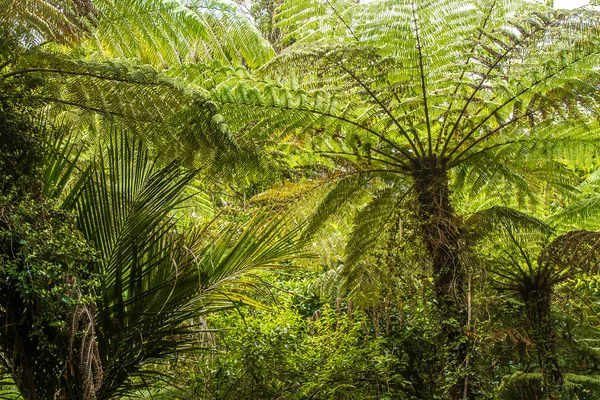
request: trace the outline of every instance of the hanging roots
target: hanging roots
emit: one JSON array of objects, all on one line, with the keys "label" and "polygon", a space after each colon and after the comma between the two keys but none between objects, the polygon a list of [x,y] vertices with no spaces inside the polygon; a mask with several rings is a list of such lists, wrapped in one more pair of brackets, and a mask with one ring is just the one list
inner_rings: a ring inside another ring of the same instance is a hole
[{"label": "hanging roots", "polygon": [[101,361],[96,340],[95,329],[95,306],[93,303],[88,305],[80,305],[76,306],[72,316],[69,334],[69,358],[68,363],[70,372],[72,376],[80,375],[78,381],[82,382],[83,400],[95,400],[103,379],[103,373]]}]

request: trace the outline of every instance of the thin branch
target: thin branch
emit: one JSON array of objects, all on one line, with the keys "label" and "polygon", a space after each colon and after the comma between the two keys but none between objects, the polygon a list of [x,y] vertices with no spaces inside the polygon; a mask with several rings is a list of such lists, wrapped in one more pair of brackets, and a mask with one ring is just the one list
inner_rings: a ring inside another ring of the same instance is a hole
[{"label": "thin branch", "polygon": [[13,62],[10,59],[5,62],[1,64],[0,65],[0,71],[7,67],[8,66]]},{"label": "thin branch", "polygon": [[344,19],[341,15],[330,2],[329,0],[325,0],[327,4],[332,10],[336,16],[341,21],[357,42],[361,42],[360,41],[352,29],[349,25]]},{"label": "thin branch", "polygon": [[[467,140],[481,127],[491,118],[504,108],[506,106],[536,86],[557,75],[574,64],[582,60],[593,53],[589,52],[567,65],[563,66],[552,73],[545,76],[529,84],[515,95],[510,97],[495,109],[470,131],[453,149],[448,155],[449,159],[460,147]],[[461,155],[475,144],[471,144],[466,150],[461,152],[459,155]],[[478,143],[484,138],[481,138],[474,142]]]},{"label": "thin branch", "polygon": [[[375,148],[371,148],[370,150],[385,157],[386,157],[398,162],[398,164],[396,164],[388,162],[389,165],[395,165],[405,171],[409,171],[411,169],[405,164],[401,162],[403,161],[396,158]],[[384,161],[379,159],[373,158],[375,160],[379,160],[383,162],[386,162]]]},{"label": "thin branch", "polygon": [[[421,87],[424,104],[424,111],[425,115],[427,132],[428,144],[428,148],[429,156],[432,157],[433,155],[432,144],[432,140],[429,111],[428,108],[428,103],[426,91],[426,83],[424,70],[423,61],[422,47],[420,37],[419,27],[417,23],[417,19],[415,7],[415,3],[414,0],[411,4],[412,9],[415,33],[416,45],[418,52],[418,57],[420,73]],[[417,142],[421,148],[423,155],[426,155],[419,140]]]},{"label": "thin branch", "polygon": [[[338,63],[341,68],[357,82],[382,109],[390,118],[394,125],[398,128],[400,132],[405,138],[409,144],[416,156],[421,156],[417,148],[404,128],[400,124],[385,105],[381,101],[369,87],[360,79],[342,64]],[[396,148],[404,154],[411,161],[416,159],[405,150],[400,148],[394,143],[392,147]],[[419,141],[417,139],[417,143],[421,146]]]},{"label": "thin branch", "polygon": [[[496,128],[481,137],[477,139],[461,152],[458,154],[454,161],[449,164],[449,168],[459,165],[462,162],[461,157],[472,148],[489,137],[495,134],[514,123],[523,118],[530,115],[529,112],[518,117],[513,118],[500,125]],[[491,148],[498,147],[497,145],[489,147]]]},{"label": "thin branch", "polygon": [[[463,106],[459,115],[446,139],[442,148],[441,153],[444,154],[454,134],[458,128],[460,122],[472,100],[482,87],[485,82],[486,82],[497,65],[509,54],[513,51],[517,49],[523,42],[518,42],[513,46],[505,50],[503,54],[498,55],[493,63],[489,67],[485,74],[483,76],[479,83],[474,89],[470,96]],[[542,30],[541,26],[535,30],[524,38],[524,40],[532,36]],[[449,159],[453,152],[448,156]]]},{"label": "thin branch", "polygon": [[[115,116],[123,117],[124,118],[135,119],[124,114],[113,111],[106,110],[90,106],[86,106],[78,103],[60,99],[44,97],[34,97],[36,99],[48,102],[53,102],[73,106],[87,110],[103,114],[107,114]],[[157,122],[156,120],[152,122]]]},{"label": "thin branch", "polygon": [[[466,61],[462,70],[456,86],[452,95],[450,103],[448,107],[448,112],[449,114],[452,108],[462,81],[466,72],[466,68],[470,62],[473,57],[473,53],[477,47],[478,41],[483,37],[483,31],[487,25],[494,9],[498,1],[495,0],[490,7],[489,11],[486,15],[481,26],[479,34],[474,44],[472,49],[469,53]],[[440,133],[437,138],[435,148],[435,152],[437,153],[442,138],[446,128],[446,125],[450,118],[445,118],[441,128]]]},{"label": "thin branch", "polygon": [[[371,160],[395,167],[403,171],[409,171],[406,165],[399,164],[388,161],[378,158],[370,157]],[[362,156],[353,153],[343,152],[321,151],[316,151],[317,154],[330,155],[335,155],[355,157],[357,158]],[[392,170],[380,170],[383,171],[395,173],[398,173],[398,171]],[[387,154],[379,153],[385,156]],[[380,171],[378,170],[372,170],[375,171]]]},{"label": "thin branch", "polygon": [[[517,241],[512,232],[509,228],[506,222],[503,223],[505,229],[511,240],[516,246],[524,259],[528,267],[530,276],[534,275],[533,274],[533,266],[531,261],[529,257],[518,241]],[[508,253],[509,257],[515,261],[511,253]]]}]

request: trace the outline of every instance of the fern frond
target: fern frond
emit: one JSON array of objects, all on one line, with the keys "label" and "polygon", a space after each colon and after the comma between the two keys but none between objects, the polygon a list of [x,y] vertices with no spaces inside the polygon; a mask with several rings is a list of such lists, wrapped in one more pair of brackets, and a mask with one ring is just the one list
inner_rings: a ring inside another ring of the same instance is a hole
[{"label": "fern frond", "polygon": [[479,211],[470,216],[466,222],[469,227],[475,232],[484,233],[488,234],[495,229],[508,230],[515,234],[540,234],[547,237],[553,233],[554,229],[542,220],[533,216],[508,207],[496,206]]},{"label": "fern frond", "polygon": [[89,44],[95,46],[101,57],[108,58],[134,59],[161,69],[202,62],[209,63],[216,60],[228,65],[258,67],[274,55],[274,51],[268,41],[263,38],[251,21],[239,11],[237,5],[219,0],[195,0],[189,1],[169,0],[149,1],[145,0],[123,1],[98,0],[99,18],[94,40]]},{"label": "fern frond", "polygon": [[556,238],[543,249],[538,258],[538,264],[541,270],[548,271],[546,272],[553,281],[559,281],[567,279],[575,273],[588,273],[597,272],[600,265],[600,233],[581,230],[578,231],[571,231]]},{"label": "fern frond", "polygon": [[13,0],[0,0],[0,7],[2,11],[0,17],[0,31],[11,36],[27,47],[35,46],[48,41],[54,41],[64,44],[79,40],[88,35],[95,24],[95,18],[97,10],[92,0],[33,0],[29,1]]},{"label": "fern frond", "polygon": [[358,174],[353,174],[335,182],[332,189],[311,215],[303,232],[303,237],[310,237],[316,233],[330,217],[338,212],[344,205],[352,200],[370,182],[372,178]]},{"label": "fern frond", "polygon": [[240,155],[234,166],[239,169],[247,169],[251,163],[248,157],[241,157],[242,153],[215,104],[199,91],[186,87],[176,80],[160,73],[150,66],[133,66],[129,63],[112,61],[100,62],[71,59],[60,54],[36,51],[21,58],[13,70],[0,76],[0,82],[18,80],[26,84],[34,84],[39,87],[34,97],[50,106],[50,117],[60,119],[68,119],[72,129],[97,133],[109,131],[115,127],[126,128],[137,136],[154,143],[165,153],[188,155],[196,166],[223,166],[232,161],[231,151]]},{"label": "fern frond", "polygon": [[291,182],[287,182],[283,184],[276,185],[257,195],[253,196],[250,200],[252,202],[273,202],[278,203],[282,202],[299,200],[300,199],[307,194],[327,183],[330,180],[324,180],[314,179],[309,181]]},{"label": "fern frond", "polygon": [[370,255],[380,247],[382,234],[390,223],[400,224],[399,219],[403,218],[398,213],[400,204],[404,198],[409,189],[404,192],[400,189],[385,188],[374,193],[373,199],[369,202],[360,210],[356,214],[353,218],[352,230],[346,243],[345,256],[345,263],[352,268],[359,260],[363,260]]},{"label": "fern frond", "polygon": [[561,209],[556,213],[549,217],[549,221],[567,226],[584,226],[593,229],[597,228],[598,219],[600,216],[600,197],[593,196],[577,201],[576,201]]}]

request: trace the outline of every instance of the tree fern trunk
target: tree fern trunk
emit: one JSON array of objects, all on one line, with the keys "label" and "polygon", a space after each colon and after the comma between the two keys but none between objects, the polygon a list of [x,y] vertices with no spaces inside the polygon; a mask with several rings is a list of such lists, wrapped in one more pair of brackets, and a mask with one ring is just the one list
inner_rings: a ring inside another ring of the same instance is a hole
[{"label": "tree fern trunk", "polygon": [[564,385],[562,373],[558,361],[550,304],[552,288],[537,287],[535,280],[532,285],[522,289],[521,294],[525,303],[526,313],[527,317],[531,324],[531,333],[535,346],[538,360],[542,375],[543,385],[543,397],[549,399],[561,399]]},{"label": "tree fern trunk", "polygon": [[460,257],[460,242],[463,237],[460,220],[451,206],[448,176],[445,169],[434,159],[425,168],[421,168],[413,174],[419,208],[418,212],[421,222],[421,234],[432,262],[435,294],[443,339],[445,362],[445,384],[450,385],[448,398],[461,400],[466,392],[470,398],[467,378],[466,359],[468,355],[469,341],[464,332],[468,318],[466,307],[466,269]]}]

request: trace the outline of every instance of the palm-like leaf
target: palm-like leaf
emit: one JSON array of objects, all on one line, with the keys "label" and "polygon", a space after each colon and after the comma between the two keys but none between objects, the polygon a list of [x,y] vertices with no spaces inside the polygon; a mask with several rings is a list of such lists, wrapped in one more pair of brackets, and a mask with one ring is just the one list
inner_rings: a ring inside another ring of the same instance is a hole
[{"label": "palm-like leaf", "polygon": [[193,349],[195,345],[190,335],[198,328],[184,323],[192,318],[248,300],[239,290],[247,283],[241,276],[257,268],[278,266],[281,262],[299,253],[301,243],[295,240],[297,230],[284,232],[285,225],[280,219],[266,223],[264,216],[257,218],[238,236],[234,231],[224,232],[219,239],[205,247],[199,232],[179,233],[171,212],[182,204],[184,192],[194,173],[181,168],[177,162],[160,165],[148,155],[148,150],[139,142],[132,142],[124,136],[113,136],[110,147],[99,155],[74,187],[77,195],[68,197],[65,206],[75,211],[80,228],[87,239],[98,251],[98,260],[92,271],[99,279],[97,309],[98,355],[104,370],[102,382],[97,394],[104,399],[130,389],[123,384],[138,373],[144,362],[165,357],[180,351]]}]

